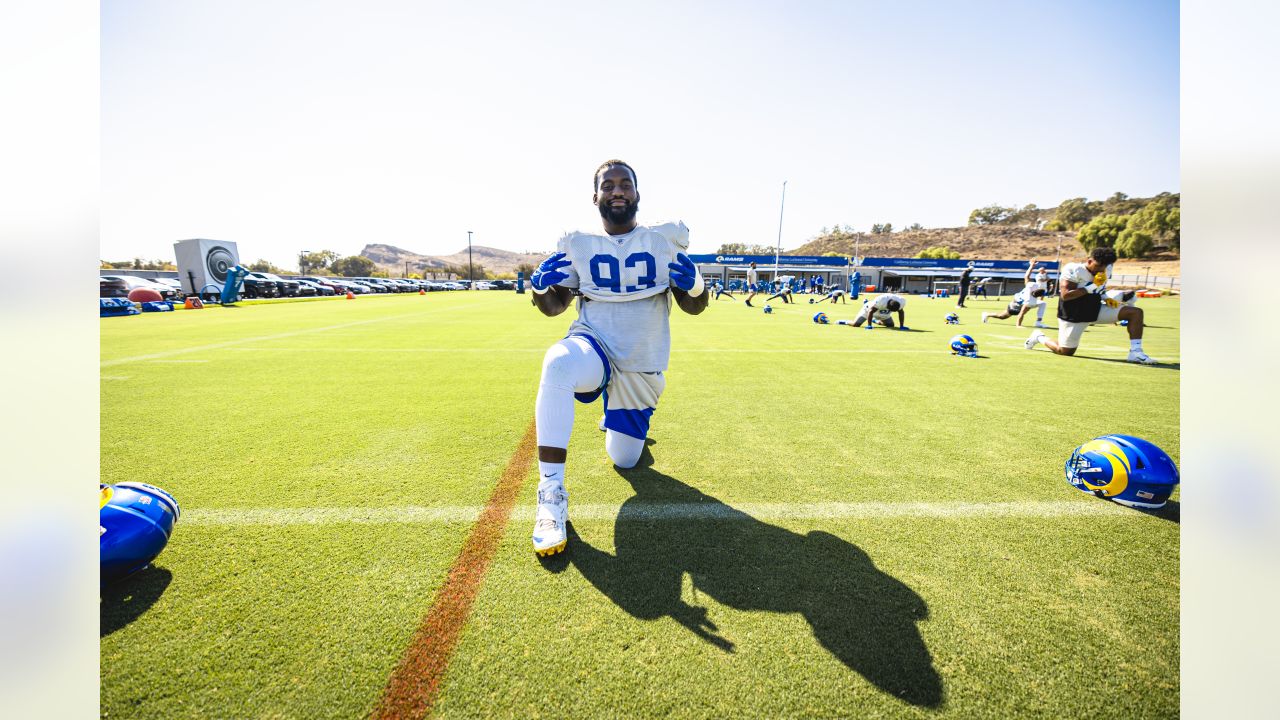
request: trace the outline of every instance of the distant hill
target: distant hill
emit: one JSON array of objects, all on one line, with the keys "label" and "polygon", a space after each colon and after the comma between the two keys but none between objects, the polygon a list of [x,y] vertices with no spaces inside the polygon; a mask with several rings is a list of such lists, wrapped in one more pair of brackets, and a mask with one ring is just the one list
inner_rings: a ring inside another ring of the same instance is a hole
[{"label": "distant hill", "polygon": [[[467,268],[468,254],[466,247],[454,254],[443,256],[424,255],[386,244],[367,244],[359,254],[375,262],[381,270],[396,276],[403,274],[407,263],[411,272],[440,270],[448,266]],[[471,258],[473,263],[494,274],[514,273],[519,264],[530,264],[535,266],[543,260],[546,255],[519,253],[483,246],[473,245],[471,249]]]},{"label": "distant hill", "polygon": [[822,255],[830,252],[852,256],[856,250],[860,257],[912,257],[930,247],[945,246],[967,258],[1022,260],[1033,258],[1053,260],[1061,242],[1063,257],[1068,258],[1084,254],[1076,240],[1076,232],[1052,232],[1025,227],[992,225],[940,228],[877,234],[859,233],[821,236],[787,253],[799,255]]}]

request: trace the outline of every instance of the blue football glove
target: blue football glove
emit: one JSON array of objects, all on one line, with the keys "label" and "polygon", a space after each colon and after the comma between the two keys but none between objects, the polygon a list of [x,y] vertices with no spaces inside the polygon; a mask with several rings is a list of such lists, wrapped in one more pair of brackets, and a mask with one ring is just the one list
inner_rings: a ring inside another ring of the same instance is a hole
[{"label": "blue football glove", "polygon": [[570,277],[562,269],[571,265],[571,261],[564,259],[567,253],[557,252],[547,257],[539,266],[532,275],[530,279],[530,284],[535,293],[540,294],[544,293],[551,287]]},{"label": "blue football glove", "polygon": [[704,282],[692,260],[687,255],[677,252],[675,262],[669,263],[669,272],[670,284],[686,292],[692,297],[700,296],[704,289]]},{"label": "blue football glove", "polygon": [[865,324],[865,329],[869,331],[873,329],[873,325],[870,321]]}]

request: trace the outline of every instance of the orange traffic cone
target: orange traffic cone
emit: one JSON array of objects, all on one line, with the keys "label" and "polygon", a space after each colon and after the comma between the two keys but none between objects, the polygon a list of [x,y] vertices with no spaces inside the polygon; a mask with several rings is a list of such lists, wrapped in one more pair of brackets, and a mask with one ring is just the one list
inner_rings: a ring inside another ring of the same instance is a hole
[{"label": "orange traffic cone", "polygon": [[347,291],[346,295],[346,299],[350,300],[351,299],[355,299],[355,294],[351,291]]},{"label": "orange traffic cone", "polygon": [[203,309],[203,304],[199,297],[186,297],[184,304],[184,309]]},{"label": "orange traffic cone", "polygon": [[419,295],[424,295],[426,294],[425,290],[420,288],[419,293]]}]

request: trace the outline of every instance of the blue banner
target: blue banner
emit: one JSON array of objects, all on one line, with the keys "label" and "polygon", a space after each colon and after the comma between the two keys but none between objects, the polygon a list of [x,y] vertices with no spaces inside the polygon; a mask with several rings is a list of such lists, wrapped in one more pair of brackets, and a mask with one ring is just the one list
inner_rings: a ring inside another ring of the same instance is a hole
[{"label": "blue banner", "polygon": [[[737,255],[715,254],[691,254],[689,259],[698,264],[730,264],[735,265],[755,262],[759,266],[774,265],[775,255]],[[777,259],[779,265],[793,266],[800,265],[834,267],[847,267],[849,263],[848,259],[844,257],[812,256],[795,256],[781,255]]]},{"label": "blue banner", "polygon": [[[863,267],[953,269],[962,269],[972,262],[975,270],[1026,270],[1029,261],[1013,260],[989,260],[871,257],[865,257],[859,265]],[[697,264],[743,265],[754,262],[762,269],[772,266],[775,260],[774,255],[690,254],[690,259]],[[851,264],[846,257],[780,255],[777,259],[779,266],[847,267]],[[1051,271],[1060,269],[1057,261],[1039,261],[1037,265]]]},{"label": "blue banner", "polygon": [[[862,267],[891,267],[949,269],[962,269],[972,262],[975,270],[987,269],[994,270],[1026,270],[1030,261],[1010,260],[989,260],[909,258],[865,257],[861,263]],[[1048,270],[1057,270],[1059,265],[1058,261],[1038,261],[1037,265]]]}]

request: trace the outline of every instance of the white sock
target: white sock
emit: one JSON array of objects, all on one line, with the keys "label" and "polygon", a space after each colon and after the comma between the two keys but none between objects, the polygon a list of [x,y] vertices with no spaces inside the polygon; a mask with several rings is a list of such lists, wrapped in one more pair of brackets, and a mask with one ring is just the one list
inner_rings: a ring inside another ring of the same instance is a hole
[{"label": "white sock", "polygon": [[1044,342],[1045,336],[1041,333],[1038,332],[1032,336],[1035,344],[1039,344]]},{"label": "white sock", "polygon": [[563,487],[564,481],[565,463],[552,463],[539,461],[539,470],[540,474],[539,485],[539,490],[543,490],[544,486],[552,484]]},{"label": "white sock", "polygon": [[1037,311],[1037,322],[1042,322],[1045,315],[1045,312],[1047,305],[1043,303],[1038,306]]},{"label": "white sock", "polygon": [[1143,350],[1142,345],[1142,338],[1136,339],[1130,339],[1130,350],[1131,352]]}]

